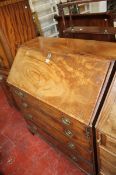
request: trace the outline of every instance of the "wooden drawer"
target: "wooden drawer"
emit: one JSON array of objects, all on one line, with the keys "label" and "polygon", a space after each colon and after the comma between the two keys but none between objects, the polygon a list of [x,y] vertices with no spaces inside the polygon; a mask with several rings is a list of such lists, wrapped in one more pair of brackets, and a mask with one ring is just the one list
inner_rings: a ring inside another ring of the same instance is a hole
[{"label": "wooden drawer", "polygon": [[[76,143],[71,140],[73,139],[70,139],[70,140],[63,135],[55,129],[48,125],[44,122],[40,121],[38,125],[37,121],[36,123],[32,121],[30,121],[31,122],[32,122],[39,127],[43,128],[41,129],[43,130],[49,134],[54,138],[59,141],[59,143],[63,144],[66,148],[67,149],[71,152],[75,153],[78,157],[83,157],[85,160],[93,162],[92,161],[92,153],[91,151],[87,151],[85,150],[81,147],[78,146],[80,145],[75,144]],[[75,148],[69,147],[69,143],[74,143],[75,146]],[[27,120],[29,123],[29,119],[28,121],[26,118],[26,122]]]},{"label": "wooden drawer", "polygon": [[[116,139],[108,136],[104,134],[98,134],[98,139],[99,141],[99,138],[101,143],[99,144],[110,152],[114,153],[115,155],[116,153]],[[99,133],[99,132],[98,131],[98,133]]]},{"label": "wooden drawer", "polygon": [[[89,151],[86,147],[86,142],[84,148],[82,145],[82,141],[84,140],[80,140],[82,139],[75,137],[76,133],[74,133],[74,136],[70,137],[65,134],[66,131],[71,131],[69,132],[73,133],[72,130],[68,130],[67,128],[67,130],[62,128],[62,132],[57,129],[57,128],[61,126],[60,125],[52,120],[47,116],[46,116],[41,113],[36,112],[38,111],[28,110],[30,111],[26,111],[26,113],[24,113],[25,118],[32,121],[37,125],[39,126],[41,125],[44,129],[45,127],[46,132],[50,133],[50,134],[62,143],[66,145],[67,148],[76,153],[77,153],[85,159],[92,162],[93,161],[92,152],[93,151]],[[30,120],[29,118],[30,116]]]},{"label": "wooden drawer", "polygon": [[[26,112],[27,115],[29,115],[33,116],[33,119],[32,119],[34,122],[39,124],[40,120],[47,124],[56,129],[60,132],[66,136],[67,136],[67,138],[74,140],[76,143],[82,147],[87,150],[92,150],[92,146],[90,140],[86,138],[86,135],[82,133],[82,135],[80,130],[80,134],[77,129],[75,132],[74,128],[72,128],[66,125],[61,125],[61,121],[60,124],[57,119],[56,121],[56,118],[51,115],[48,115],[46,112],[46,111],[41,110],[39,106],[35,108],[30,104],[29,103],[28,101],[21,99],[15,95],[14,96],[14,97],[19,108],[24,112]],[[68,135],[68,130],[71,134]]]},{"label": "wooden drawer", "polygon": [[45,131],[45,126],[43,129],[40,125],[39,127],[30,121],[28,119],[27,123],[29,124],[29,130],[30,130],[38,135],[42,136],[42,137],[50,143],[58,148],[62,151],[68,156],[69,156],[70,159],[76,163],[78,163],[75,165],[79,166],[79,168],[84,170],[87,173],[89,173],[89,175],[94,175],[94,165],[84,160],[76,154],[68,150],[66,146],[65,148],[65,145],[61,143],[56,139],[49,134],[49,133]]},{"label": "wooden drawer", "polygon": [[[52,118],[53,118],[53,120],[59,123],[63,128],[65,127],[70,129],[73,130],[78,133],[78,136],[85,140],[86,143],[89,143],[88,149],[89,148],[90,150],[93,143],[92,142],[92,128],[86,126],[82,123],[80,121],[76,120],[70,116],[61,111],[60,111],[57,109],[48,107],[48,105],[41,101],[37,100],[30,95],[27,94],[22,91],[19,90],[13,87],[12,86],[11,90],[13,93],[13,95],[17,104],[19,104],[19,107],[21,107],[20,103],[21,104],[24,103],[27,103],[29,106],[29,108],[32,107],[35,109],[40,109],[38,110],[45,114],[46,115]],[[89,136],[88,133],[86,132],[89,132]],[[88,128],[88,131],[87,130]]]},{"label": "wooden drawer", "polygon": [[101,172],[102,170],[103,174],[108,175],[116,175],[116,166],[113,166],[110,162],[109,160],[101,159],[100,161],[101,167]]},{"label": "wooden drawer", "polygon": [[[83,137],[78,137],[78,133],[77,133],[74,131],[69,129],[64,126],[64,127],[57,122],[58,121],[53,120],[53,118],[49,116],[45,115],[46,114],[42,112],[44,111],[39,110],[39,108],[36,110],[31,107],[25,108],[23,107],[21,103],[18,103],[19,107],[22,111],[25,117],[25,119],[33,121],[33,122],[39,126],[42,125],[44,129],[45,127],[47,132],[48,132],[57,139],[68,147],[70,143],[74,143],[74,147],[76,148],[71,150],[80,154],[80,155],[89,161],[92,161],[92,151],[88,150],[91,149],[88,140],[83,139]],[[64,133],[67,131],[71,131],[72,135],[73,134],[75,135],[69,136]],[[17,97],[16,100],[18,99]],[[26,102],[25,104],[27,104]]]},{"label": "wooden drawer", "polygon": [[108,150],[101,146],[99,148],[100,154],[100,158],[105,160],[111,164],[111,165],[115,167],[116,165],[116,154],[112,154],[114,153],[108,151]]},{"label": "wooden drawer", "polygon": [[51,126],[53,128],[57,130],[61,133],[66,137],[69,139],[75,140],[74,141],[75,143],[83,148],[87,150],[91,150],[92,148],[88,140],[87,140],[82,137],[78,136],[78,132],[76,132],[73,130],[67,127],[64,127],[62,126],[51,117],[51,118],[42,112],[38,109],[37,110],[33,110],[33,108],[28,108],[30,109],[26,109],[24,110],[23,108],[24,113],[25,111],[27,115],[27,117],[31,115],[32,117],[32,121],[33,121],[38,124],[42,121],[44,123]]}]

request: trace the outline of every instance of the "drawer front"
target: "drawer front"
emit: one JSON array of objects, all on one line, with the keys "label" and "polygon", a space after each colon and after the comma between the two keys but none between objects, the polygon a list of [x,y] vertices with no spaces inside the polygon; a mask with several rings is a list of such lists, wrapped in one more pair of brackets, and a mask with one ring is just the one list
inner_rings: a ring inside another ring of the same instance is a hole
[{"label": "drawer front", "polygon": [[55,129],[61,133],[67,138],[72,140],[78,145],[86,150],[92,150],[92,147],[89,141],[84,134],[84,136],[81,136],[81,134],[69,127],[64,125],[62,125],[54,118],[49,115],[49,116],[42,110],[39,108],[38,107],[36,111],[33,107],[31,107],[29,103],[24,101],[25,100],[20,101],[19,98],[15,97],[16,102],[18,106],[22,111],[22,112],[26,113],[27,117],[31,120],[38,124],[38,126],[40,122],[43,122],[44,125],[48,125]]},{"label": "drawer front", "polygon": [[38,113],[34,112],[36,113],[32,115],[29,113],[24,113],[24,118],[25,116],[26,120],[29,120],[33,122],[39,126],[40,126],[44,129],[45,127],[46,132],[47,132],[56,139],[60,142],[66,145],[67,149],[68,149],[80,155],[81,156],[85,159],[92,162],[93,161],[92,152],[92,151],[87,150],[86,145],[84,148],[81,144],[79,139],[75,139],[74,137],[67,137],[65,134],[65,129],[62,133],[57,130],[57,123],[55,123],[51,120],[50,119],[49,117],[39,114],[37,117],[36,114]]},{"label": "drawer front", "polygon": [[98,145],[103,147],[109,151],[110,152],[116,154],[116,139],[114,138],[112,138],[104,134],[99,132],[99,131],[96,132],[97,136],[97,141]]},{"label": "drawer front", "polygon": [[53,128],[55,129],[62,134],[67,138],[72,140],[78,145],[87,150],[90,150],[91,149],[90,144],[88,141],[89,140],[84,140],[83,137],[78,136],[78,133],[73,130],[72,130],[68,128],[63,127],[57,122],[48,116],[46,115],[42,112],[37,109],[38,110],[32,110],[34,109],[31,108],[23,110],[24,113],[26,113],[26,117],[29,119],[30,119],[34,122],[38,124],[41,122],[46,125],[48,125]]},{"label": "drawer front", "polygon": [[116,164],[116,154],[110,152],[106,149],[101,146],[100,146],[99,150],[100,154],[100,159],[102,159],[106,160],[112,164],[112,166],[114,166],[115,168]]},{"label": "drawer front", "polygon": [[18,104],[22,104],[20,103],[24,102],[28,103],[29,107],[33,107],[33,108],[41,110],[44,114],[53,118],[53,120],[55,120],[61,125],[64,127],[66,127],[73,130],[78,133],[78,137],[79,136],[84,139],[85,139],[85,141],[90,143],[90,147],[91,146],[93,145],[92,140],[92,130],[93,129],[89,128],[89,136],[86,132],[87,128],[87,126],[85,126],[85,125],[81,123],[77,120],[58,110],[59,109],[54,109],[53,107],[51,108],[46,104],[41,101],[34,99],[33,97],[14,88],[12,88],[12,90],[14,97]]},{"label": "drawer front", "polygon": [[29,123],[29,127],[32,131],[34,127],[34,129],[36,134],[41,136],[46,140],[51,143],[59,149],[64,153],[73,161],[85,172],[91,175],[94,175],[94,168],[93,164],[91,164],[86,161],[85,161],[77,156],[76,154],[68,150],[67,147],[63,146],[65,145],[61,143],[56,139],[50,135],[45,130],[45,128],[38,127],[33,123],[31,121],[27,121],[28,125]]},{"label": "drawer front", "polygon": [[116,175],[116,166],[114,166],[108,161],[110,160],[101,159],[100,162],[101,166],[100,164],[100,168],[103,173],[103,174],[108,175]]}]

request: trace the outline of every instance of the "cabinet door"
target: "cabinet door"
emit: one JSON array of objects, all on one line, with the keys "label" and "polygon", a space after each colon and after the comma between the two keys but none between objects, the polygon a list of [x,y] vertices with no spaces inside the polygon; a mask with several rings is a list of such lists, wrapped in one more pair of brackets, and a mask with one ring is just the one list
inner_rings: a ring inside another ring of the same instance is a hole
[{"label": "cabinet door", "polygon": [[[17,48],[23,43],[32,39],[35,38],[36,35],[34,23],[32,17],[31,11],[27,0],[16,1],[12,0],[13,1],[5,1],[0,2],[0,28],[2,32],[3,32],[5,36],[8,41],[11,52],[13,56],[14,58],[17,51]],[[4,3],[6,2],[6,4]]]}]

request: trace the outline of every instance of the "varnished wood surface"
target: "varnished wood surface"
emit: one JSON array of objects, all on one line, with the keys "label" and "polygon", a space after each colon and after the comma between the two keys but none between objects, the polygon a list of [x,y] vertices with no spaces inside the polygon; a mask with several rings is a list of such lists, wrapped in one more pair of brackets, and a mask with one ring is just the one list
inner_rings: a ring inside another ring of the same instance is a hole
[{"label": "varnished wood surface", "polygon": [[110,161],[105,159],[101,159],[100,163],[101,161],[100,165],[101,163],[101,171],[102,171],[104,175],[115,175],[116,173],[116,166],[113,166],[110,162]]},{"label": "varnished wood surface", "polygon": [[[91,138],[88,138],[87,140],[86,134],[84,130],[83,131],[78,128],[76,128],[76,130],[69,126],[63,125],[64,124],[60,122],[60,123],[56,120],[56,116],[52,116],[52,109],[51,112],[51,116],[47,115],[45,110],[45,108],[43,112],[39,106],[37,107],[39,108],[33,108],[32,103],[30,105],[27,100],[22,99],[21,102],[17,96],[13,93],[13,96],[19,108],[27,117],[28,119],[28,114],[32,116],[32,118],[31,120],[39,126],[39,122],[40,123],[42,122],[46,127],[49,126],[59,131],[62,135],[67,136],[65,137],[62,136],[62,139],[58,139],[60,140],[65,141],[69,139],[74,140],[75,143],[77,143],[77,146],[81,147],[87,151],[87,150],[91,150],[92,152],[92,143]],[[67,130],[70,130],[72,132],[73,136],[70,137],[65,134],[66,129]],[[28,107],[26,108],[23,107],[24,102],[25,103],[28,104]],[[56,138],[58,137],[58,134],[55,134]],[[51,132],[52,136],[55,132],[51,131],[54,133],[52,134]],[[90,157],[86,157],[89,158],[90,161]]]},{"label": "varnished wood surface", "polygon": [[116,28],[114,27],[98,27],[88,26],[90,27],[86,26],[73,26],[75,27],[70,27],[64,30],[64,33],[78,33],[93,34],[97,34],[100,35],[98,34],[105,35],[115,35],[116,33]]},{"label": "varnished wood surface", "polygon": [[[27,0],[25,0],[15,1],[15,4],[13,0],[11,1],[4,1],[0,2],[0,28],[3,32],[9,43],[10,48],[13,56],[14,57],[16,53],[18,47],[23,43],[30,40],[31,39],[36,37],[35,27],[32,18],[32,16],[29,5]],[[7,3],[7,5],[4,5],[3,7],[3,3]]]},{"label": "varnished wood surface", "polygon": [[24,45],[34,49],[41,51],[57,52],[59,53],[63,52],[63,54],[69,54],[70,51],[70,54],[78,54],[89,55],[91,54],[96,56],[101,59],[103,59],[100,57],[104,57],[106,59],[111,59],[116,60],[116,43],[112,43],[100,41],[93,41],[87,40],[73,39],[59,38],[61,39],[55,38],[46,38],[48,39],[41,37],[37,37],[39,38],[34,39],[29,42],[28,42]]},{"label": "varnished wood surface", "polygon": [[106,100],[104,104],[104,106],[102,110],[100,115],[99,120],[96,125],[96,128],[99,129],[100,132],[102,132],[108,136],[116,139],[116,75],[115,73],[114,79],[111,86],[109,93]]},{"label": "varnished wood surface", "polygon": [[104,174],[109,175],[115,175],[116,173],[116,136],[116,74],[115,72],[114,78],[110,87],[107,97],[105,101],[99,117],[99,119],[96,125],[98,141],[97,146],[98,154],[98,158],[99,168]]},{"label": "varnished wood surface", "polygon": [[109,69],[110,61],[106,60],[100,60],[93,56],[89,57],[85,55],[84,56],[79,54],[75,56],[76,55],[64,55],[53,53],[49,63],[46,63],[46,58],[48,53],[44,52],[43,53],[25,48],[18,49],[19,50],[10,72],[8,79],[8,83],[9,83],[30,94],[37,99],[43,101],[52,107],[52,106],[62,111],[72,117],[75,118],[85,124],[89,124],[92,118],[93,111],[95,107],[107,73],[108,69]]},{"label": "varnished wood surface", "polygon": [[[0,0],[0,61],[1,59],[0,64],[1,74],[4,78],[4,72],[6,72],[6,68],[7,69],[9,73],[9,70],[12,64],[18,48],[21,44],[27,41],[36,37],[37,35],[32,17],[31,11],[29,5],[28,0]],[[6,84],[5,80],[7,79],[3,80],[4,85],[2,86],[5,93],[9,100],[9,95],[12,96],[9,91]],[[10,98],[11,100],[10,105],[12,102],[12,98]]]},{"label": "varnished wood surface", "polygon": [[[31,118],[30,121],[31,121],[37,125],[42,127],[47,132],[61,143],[64,144],[64,148],[65,147],[69,150],[77,155],[77,156],[82,157],[82,159],[91,163],[93,163],[93,155],[92,148],[90,149],[88,145],[89,145],[87,140],[81,139],[81,135],[80,137],[75,131],[70,130],[74,135],[71,137],[66,136],[65,132],[64,131],[69,129],[67,128],[63,129],[59,129],[58,126],[59,126],[57,122],[55,122],[50,118],[46,116],[45,116],[41,113],[36,110],[31,109],[26,111],[23,111],[23,112],[25,119],[29,120],[28,116],[29,114],[33,116],[32,120]],[[75,145],[75,149],[72,149],[68,147],[68,143],[74,143]],[[45,119],[46,117],[46,121]],[[39,114],[41,115],[38,115]],[[53,125],[54,124],[56,125]]]},{"label": "varnished wood surface", "polygon": [[[94,165],[93,144],[93,139],[92,124],[96,111],[97,105],[102,96],[102,91],[105,87],[106,81],[109,77],[108,75],[110,71],[108,70],[111,68],[112,60],[115,59],[116,52],[114,43],[112,43],[111,48],[109,43],[90,41],[87,43],[83,40],[54,39],[48,39],[40,37],[26,44],[20,48],[14,62],[12,67],[7,81],[12,88],[16,102],[28,122],[32,121],[31,122],[45,132],[57,142],[62,151],[72,158],[72,156],[77,156],[76,161],[80,168],[92,175],[95,173]],[[76,150],[70,150],[66,145],[72,140],[76,145]],[[73,131],[74,135],[69,138],[69,135],[64,135],[64,129],[69,129],[67,130]],[[66,117],[70,121],[70,125],[66,126],[62,122],[62,117]],[[34,116],[30,119],[27,119],[27,114],[31,114]],[[104,52],[103,48],[107,48]],[[102,51],[100,48],[101,45]],[[81,150],[84,148],[84,151]],[[50,141],[54,144],[54,142]]]},{"label": "varnished wood surface", "polygon": [[105,139],[103,142],[101,139],[101,145],[103,146],[109,151],[115,154],[116,154],[116,138],[113,138],[106,135],[104,135]]},{"label": "varnished wood surface", "polygon": [[[53,111],[53,110],[49,108],[49,111],[46,107],[46,106],[39,101],[37,101],[37,106],[35,103],[36,103],[34,99],[30,98],[30,96],[27,98],[19,98],[15,93],[15,92],[13,87],[12,92],[13,96],[19,108],[20,109],[24,112],[29,113],[35,116],[34,118],[36,118],[36,121],[42,119],[44,120],[45,119],[44,123],[48,122],[47,125],[50,125],[55,128],[63,134],[65,135],[65,132],[63,132],[67,129],[71,130],[74,134],[74,138],[78,138],[76,139],[79,145],[87,149],[92,149],[92,144],[91,137],[87,139],[86,132],[86,126],[84,126],[77,121],[76,120],[74,121],[60,112],[61,113],[57,113],[57,110]],[[68,118],[70,121],[71,122],[70,125],[66,125],[62,122],[62,118],[64,118],[64,117]],[[29,106],[26,108],[24,108],[23,105],[25,103]],[[33,102],[34,101],[34,104]],[[91,134],[92,136],[92,133]]]},{"label": "varnished wood surface", "polygon": [[0,3],[0,7],[3,6],[9,5],[12,4],[23,1],[25,0],[1,0]]},{"label": "varnished wood surface", "polygon": [[[100,154],[101,158],[105,160],[111,164],[111,165],[115,167],[116,165],[116,154],[113,153],[109,151],[105,148],[102,146],[100,146]],[[102,167],[101,168],[102,170]]]},{"label": "varnished wood surface", "polygon": [[69,15],[65,15],[64,17],[65,21],[65,27],[64,27],[62,18],[61,14],[60,16],[55,16],[55,18],[58,23],[57,27],[58,27],[59,32],[59,36],[62,37],[66,37],[75,38],[96,40],[103,41],[112,41],[110,42],[116,41],[115,39],[115,35],[101,35],[91,34],[91,35],[86,33],[86,34],[81,33],[75,34],[69,34],[67,37],[63,31],[67,28],[72,26],[76,26],[81,27],[79,26],[84,26],[89,27],[87,26],[100,27],[112,27],[114,26],[114,22],[113,22],[115,18],[116,14],[114,13],[104,12],[106,13],[96,13],[80,14],[72,15],[72,23],[73,25],[70,24],[70,17]]}]

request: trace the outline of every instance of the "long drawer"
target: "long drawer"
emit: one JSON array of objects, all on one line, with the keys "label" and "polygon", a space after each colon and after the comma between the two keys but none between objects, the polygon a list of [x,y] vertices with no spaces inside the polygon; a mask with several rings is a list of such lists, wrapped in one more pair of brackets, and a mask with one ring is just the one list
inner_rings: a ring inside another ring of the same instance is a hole
[{"label": "long drawer", "polygon": [[[15,88],[12,88],[13,95],[17,104],[19,104],[19,106],[21,106],[26,103],[27,105],[27,109],[28,107],[31,108],[38,109],[45,115],[50,117],[55,121],[60,124],[60,126],[67,128],[76,132],[78,137],[80,137],[80,140],[83,139],[85,143],[88,143],[88,149],[91,149],[92,145],[93,147],[92,136],[92,130],[89,126],[89,128],[85,125],[77,120],[60,111],[59,110],[52,107],[51,109],[50,106],[41,101],[34,99],[32,96],[22,92]],[[84,143],[81,143],[81,147],[83,144]],[[89,135],[87,134],[89,131]]]},{"label": "long drawer", "polygon": [[26,117],[30,119],[31,117],[31,120],[38,124],[41,122],[42,122],[46,125],[44,126],[48,125],[61,133],[66,137],[69,139],[73,140],[76,144],[81,146],[82,148],[87,150],[91,150],[90,144],[89,143],[87,139],[87,142],[84,138],[83,140],[83,137],[78,136],[78,132],[75,132],[75,131],[65,127],[63,127],[57,122],[53,120],[53,119],[46,115],[38,109],[36,110],[32,108],[28,108],[30,109],[21,110],[26,113]]},{"label": "long drawer", "polygon": [[109,160],[101,159],[100,161],[101,167],[100,167],[102,172],[104,173],[102,174],[109,175],[116,175],[116,166],[113,166],[109,161]]},{"label": "long drawer", "polygon": [[111,152],[110,152],[102,146],[99,146],[100,158],[106,160],[108,163],[109,161],[111,165],[115,167],[116,165],[116,154],[115,154]]},{"label": "long drawer", "polygon": [[56,120],[52,117],[48,115],[43,111],[39,108],[36,109],[36,110],[31,106],[30,105],[28,102],[23,101],[19,101],[19,99],[15,97],[16,102],[18,100],[17,104],[20,109],[21,109],[23,113],[24,112],[26,113],[26,117],[30,119],[30,117],[33,122],[34,120],[34,122],[39,124],[41,120],[44,124],[46,124],[52,127],[53,128],[54,128],[60,132],[65,136],[70,139],[71,139],[78,145],[79,145],[86,150],[92,150],[91,147],[91,145],[88,139],[87,140],[84,134],[84,136],[78,135],[80,134],[76,131],[75,131],[67,126],[63,125],[65,126],[62,125]]},{"label": "long drawer", "polygon": [[[23,110],[25,118],[30,120],[32,121],[39,126],[42,125],[45,129],[48,132],[54,137],[60,141],[61,143],[65,144],[68,149],[72,150],[72,151],[77,153],[85,159],[92,162],[93,161],[93,157],[91,156],[93,156],[92,151],[90,151],[86,149],[81,146],[80,141],[79,139],[75,139],[73,136],[71,137],[65,134],[66,130],[68,133],[68,131],[73,132],[69,130],[68,129],[63,131],[62,134],[57,128],[57,123],[56,123],[48,117],[43,115],[43,114],[34,110],[31,110],[31,114],[30,115],[30,111],[25,112]],[[59,127],[59,124],[58,125]]]},{"label": "long drawer", "polygon": [[48,141],[54,145],[62,151],[72,159],[70,160],[72,160],[79,165],[80,169],[83,169],[87,174],[92,175],[94,174],[94,165],[89,163],[76,155],[76,154],[68,150],[66,146],[65,148],[65,145],[61,143],[56,139],[53,137],[47,132],[46,131],[45,127],[42,127],[40,124],[39,127],[30,121],[28,119],[27,123],[29,124],[29,129],[35,131],[35,133],[40,135],[46,139]]}]

